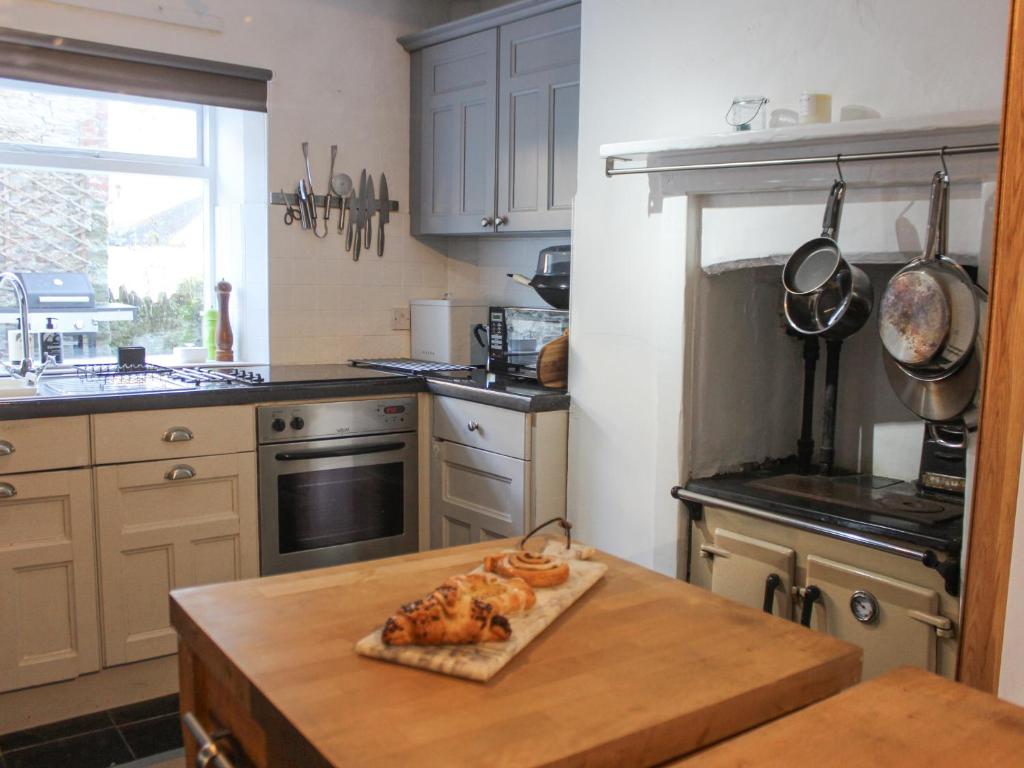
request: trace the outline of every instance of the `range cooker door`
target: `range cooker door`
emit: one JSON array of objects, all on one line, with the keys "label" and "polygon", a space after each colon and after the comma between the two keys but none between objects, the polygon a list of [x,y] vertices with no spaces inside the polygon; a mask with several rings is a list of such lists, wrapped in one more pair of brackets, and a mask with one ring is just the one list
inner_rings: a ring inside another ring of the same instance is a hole
[{"label": "range cooker door", "polygon": [[788,619],[792,618],[792,590],[795,568],[795,553],[792,549],[723,529],[719,528],[714,531],[713,544],[702,544],[701,555],[712,558],[711,591],[742,604]]},{"label": "range cooker door", "polygon": [[939,594],[933,590],[849,565],[810,555],[807,559],[807,589],[814,585],[819,591],[819,597],[808,610],[810,626],[862,647],[864,651],[863,679],[867,680],[896,667],[909,665],[932,671],[936,670],[937,636],[952,635],[952,621],[939,615]]}]

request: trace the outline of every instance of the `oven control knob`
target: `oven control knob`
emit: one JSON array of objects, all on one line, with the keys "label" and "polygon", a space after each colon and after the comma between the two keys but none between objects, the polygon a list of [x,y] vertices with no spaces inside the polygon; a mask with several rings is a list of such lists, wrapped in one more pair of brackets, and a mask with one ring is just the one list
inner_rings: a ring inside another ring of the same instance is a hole
[{"label": "oven control knob", "polygon": [[304,419],[302,417],[296,416],[291,419],[290,425],[292,429],[297,430],[301,430],[305,425]]},{"label": "oven control knob", "polygon": [[275,418],[271,423],[271,427],[274,431],[279,432],[283,431],[286,427],[286,422],[281,418]]}]

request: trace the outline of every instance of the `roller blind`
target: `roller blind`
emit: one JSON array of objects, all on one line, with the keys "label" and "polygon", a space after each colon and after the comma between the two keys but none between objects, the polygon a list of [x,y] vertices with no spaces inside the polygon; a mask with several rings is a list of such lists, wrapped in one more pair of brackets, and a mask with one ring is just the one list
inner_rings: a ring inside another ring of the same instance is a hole
[{"label": "roller blind", "polygon": [[0,27],[0,77],[71,87],[263,112],[267,112],[267,83],[273,75],[269,70],[38,34]]}]

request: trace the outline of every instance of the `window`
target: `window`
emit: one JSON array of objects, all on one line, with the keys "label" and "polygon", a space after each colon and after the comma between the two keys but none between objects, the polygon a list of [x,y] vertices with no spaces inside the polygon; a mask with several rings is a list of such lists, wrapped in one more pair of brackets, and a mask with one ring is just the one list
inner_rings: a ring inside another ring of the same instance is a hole
[{"label": "window", "polygon": [[[213,253],[213,201],[215,197],[211,139],[217,108],[0,79],[0,268],[6,271],[87,275],[95,294],[95,308],[32,310],[30,324],[34,337],[50,323],[63,334],[64,362],[114,359],[118,345],[143,345],[150,357],[172,352],[173,346],[197,344],[201,337],[200,313],[209,305],[215,272]],[[15,330],[17,319],[12,291],[0,294],[0,321],[7,330]],[[10,361],[7,333],[0,333],[0,355]],[[36,346],[32,359],[41,359]]]}]

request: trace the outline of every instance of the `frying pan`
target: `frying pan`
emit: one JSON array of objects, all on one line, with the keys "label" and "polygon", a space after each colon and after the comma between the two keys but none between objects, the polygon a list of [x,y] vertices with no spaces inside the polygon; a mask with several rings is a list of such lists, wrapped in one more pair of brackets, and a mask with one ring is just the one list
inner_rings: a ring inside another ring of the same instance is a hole
[{"label": "frying pan", "polygon": [[968,361],[974,348],[980,321],[980,313],[977,290],[973,282],[960,265],[946,255],[948,224],[948,174],[939,170],[932,179],[927,241],[923,254],[900,269],[889,281],[883,294],[879,314],[879,332],[885,351],[911,376],[933,380],[956,370]]},{"label": "frying pan", "polygon": [[870,280],[862,269],[846,263],[836,240],[838,233],[846,187],[845,181],[836,180],[831,188],[825,211],[821,235],[806,242],[791,255],[783,269],[784,311],[788,323],[794,330],[806,335],[819,335],[826,339],[840,340],[858,331],[867,320],[873,306],[874,295]]}]

